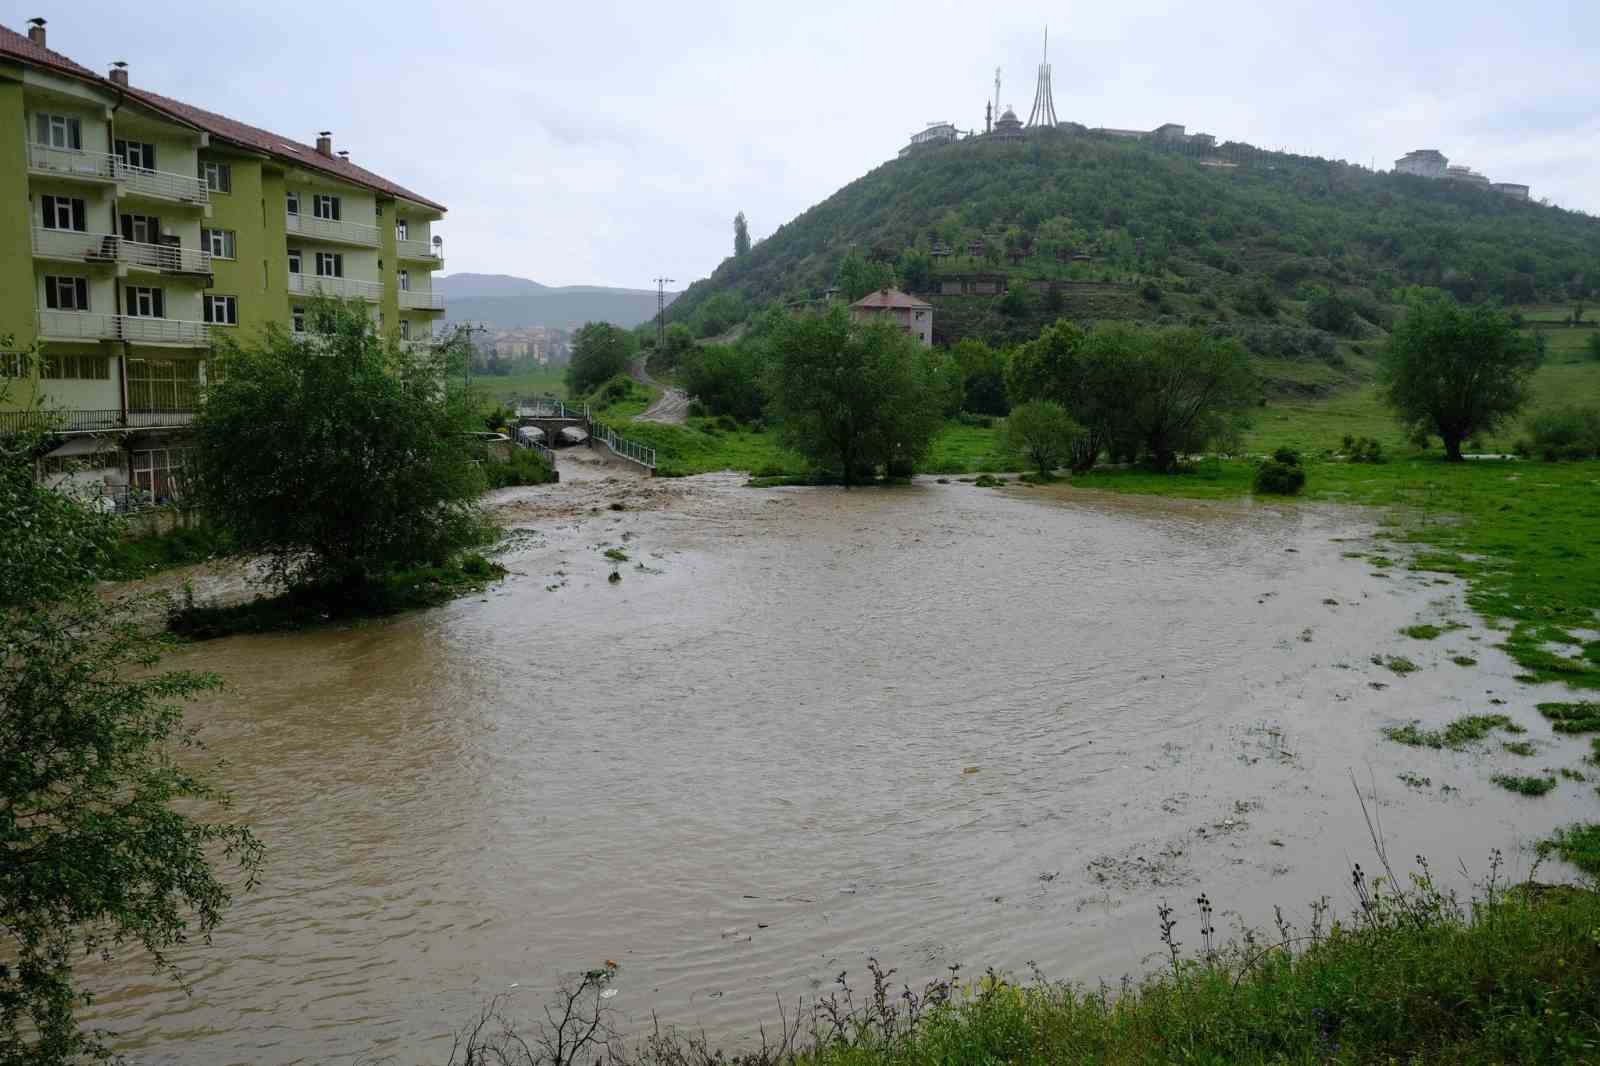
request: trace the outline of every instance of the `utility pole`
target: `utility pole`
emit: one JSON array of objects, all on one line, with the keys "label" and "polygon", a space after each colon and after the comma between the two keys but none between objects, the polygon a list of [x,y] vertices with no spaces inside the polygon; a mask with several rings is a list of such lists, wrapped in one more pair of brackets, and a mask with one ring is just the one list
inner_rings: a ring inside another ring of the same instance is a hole
[{"label": "utility pole", "polygon": [[462,334],[465,338],[464,366],[463,371],[464,387],[470,388],[470,374],[471,364],[475,350],[472,341],[472,334],[487,334],[489,331],[486,323],[480,323],[476,325],[466,321],[460,328]]},{"label": "utility pole", "polygon": [[674,278],[658,277],[653,279],[658,288],[658,333],[656,349],[658,353],[664,350],[664,323],[665,295],[665,286],[675,282]]}]

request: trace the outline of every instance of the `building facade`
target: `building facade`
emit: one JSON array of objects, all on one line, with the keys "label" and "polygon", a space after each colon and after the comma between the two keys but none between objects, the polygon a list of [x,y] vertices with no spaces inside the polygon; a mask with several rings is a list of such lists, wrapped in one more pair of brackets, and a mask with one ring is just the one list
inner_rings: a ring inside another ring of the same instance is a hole
[{"label": "building facade", "polygon": [[895,289],[882,289],[869,294],[851,305],[850,316],[853,321],[864,322],[886,317],[916,339],[924,347],[931,347],[933,342],[933,309],[931,304]]},{"label": "building facade", "polygon": [[[430,280],[442,264],[441,242],[431,231],[446,209],[350,162],[325,132],[309,145],[143,89],[121,63],[105,77],[48,48],[42,19],[24,35],[0,26],[0,374],[7,377],[0,432],[21,428],[44,412],[63,441],[40,465],[52,480],[69,476],[121,503],[130,488],[152,499],[177,495],[184,433],[207,381],[212,343],[224,334],[244,339],[275,325],[289,332],[304,331],[304,300],[320,293],[366,301],[382,334],[425,341],[445,309]],[[38,345],[39,360],[31,369],[18,354]]]},{"label": "building facade", "polygon": [[1398,172],[1429,178],[1444,178],[1449,159],[1436,149],[1417,149],[1396,160],[1394,169]]}]

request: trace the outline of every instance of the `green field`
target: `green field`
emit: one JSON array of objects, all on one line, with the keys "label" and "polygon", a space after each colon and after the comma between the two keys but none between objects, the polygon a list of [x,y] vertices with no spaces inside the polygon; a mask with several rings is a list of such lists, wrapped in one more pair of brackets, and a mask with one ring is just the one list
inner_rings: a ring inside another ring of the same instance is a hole
[{"label": "green field", "polygon": [[493,406],[521,398],[550,395],[565,399],[567,395],[563,368],[544,367],[536,370],[507,376],[481,375],[472,378],[471,385],[483,393],[488,404]]}]

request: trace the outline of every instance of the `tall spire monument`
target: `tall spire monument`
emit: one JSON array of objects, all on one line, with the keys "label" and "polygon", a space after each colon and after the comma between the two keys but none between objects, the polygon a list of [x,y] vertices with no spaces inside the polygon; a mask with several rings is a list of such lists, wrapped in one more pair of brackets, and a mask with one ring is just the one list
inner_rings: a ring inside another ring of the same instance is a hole
[{"label": "tall spire monument", "polygon": [[1051,86],[1051,67],[1047,60],[1048,50],[1048,26],[1045,30],[1043,60],[1039,66],[1035,100],[1028,120],[1026,124],[1028,128],[1039,127],[1055,127],[1058,122],[1054,107]]}]

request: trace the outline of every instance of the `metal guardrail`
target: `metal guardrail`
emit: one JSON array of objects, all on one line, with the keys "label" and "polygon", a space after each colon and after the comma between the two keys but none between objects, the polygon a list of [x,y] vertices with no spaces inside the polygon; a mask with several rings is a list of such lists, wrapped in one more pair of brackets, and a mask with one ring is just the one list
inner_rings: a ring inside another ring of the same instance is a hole
[{"label": "metal guardrail", "polygon": [[520,437],[513,437],[514,442],[519,446],[535,452],[554,470],[556,467],[556,456],[552,449],[539,442]]},{"label": "metal guardrail", "polygon": [[654,471],[656,467],[656,453],[654,448],[620,436],[602,423],[590,421],[590,439],[606,446],[615,454]]},{"label": "metal guardrail", "polygon": [[516,406],[516,413],[519,418],[565,419],[588,421],[590,416],[588,403],[578,407],[556,399],[541,398],[529,400],[518,400]]},{"label": "metal guardrail", "polygon": [[0,412],[0,433],[15,433],[32,430],[66,434],[75,433],[112,432],[131,430],[180,427],[190,425],[194,417],[194,410],[154,409],[123,411],[119,409],[85,409],[81,410],[32,410]]}]

